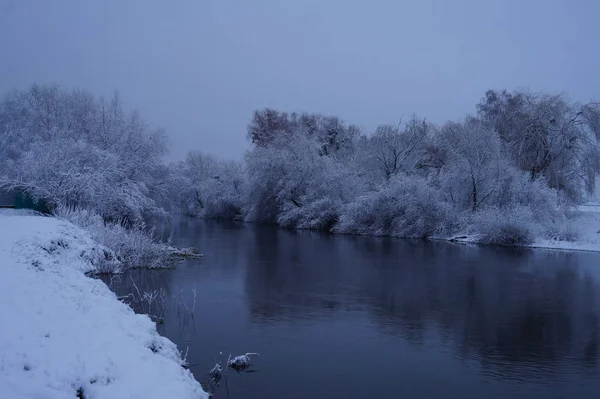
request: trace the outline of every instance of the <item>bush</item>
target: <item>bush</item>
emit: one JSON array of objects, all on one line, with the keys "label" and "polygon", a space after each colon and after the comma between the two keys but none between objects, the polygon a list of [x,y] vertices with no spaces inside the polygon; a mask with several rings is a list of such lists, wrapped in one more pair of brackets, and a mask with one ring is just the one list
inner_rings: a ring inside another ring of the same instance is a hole
[{"label": "bush", "polygon": [[147,230],[142,226],[127,228],[118,221],[104,221],[102,217],[94,212],[78,208],[72,208],[64,206],[59,206],[54,210],[54,215],[71,223],[87,231],[95,241],[113,251],[118,259],[125,268],[155,268],[166,267],[171,253],[169,246],[159,242],[151,230]]},{"label": "bush", "polygon": [[289,228],[310,229],[330,232],[339,218],[339,210],[341,205],[327,198],[323,198],[307,204],[300,206],[292,204],[286,204],[283,211],[278,218],[278,224],[282,227]]},{"label": "bush", "polygon": [[7,189],[15,189],[25,193],[35,201],[42,200],[51,208],[60,205],[94,210],[104,218],[131,224],[150,223],[167,216],[157,201],[164,201],[170,180],[163,163],[168,147],[167,136],[159,129],[152,129],[135,111],[127,113],[116,94],[111,100],[97,99],[89,93],[79,90],[71,92],[61,89],[57,86],[42,86],[34,85],[29,90],[9,93],[0,103],[0,185]]},{"label": "bush", "polygon": [[471,216],[470,232],[476,234],[478,243],[510,246],[523,245],[527,245],[533,243],[536,230],[540,228],[535,221],[532,211],[526,207],[515,207],[511,209],[503,209],[495,208],[487,208],[476,213]]},{"label": "bush", "polygon": [[512,166],[506,165],[503,169],[503,173],[497,188],[487,204],[501,208],[520,207],[526,207],[530,209],[535,220],[541,223],[545,223],[549,222],[553,219],[559,217],[561,212],[557,206],[558,200],[558,195],[556,190],[549,188],[545,182],[541,179],[533,180],[525,173],[516,169]]},{"label": "bush", "polygon": [[366,194],[347,206],[340,217],[339,223],[334,230],[339,233],[360,234],[368,234],[409,238],[424,238],[444,231],[453,229],[454,220],[449,205],[444,201],[436,189],[428,185],[425,179],[412,176],[400,176],[391,180],[388,186],[377,191]]}]

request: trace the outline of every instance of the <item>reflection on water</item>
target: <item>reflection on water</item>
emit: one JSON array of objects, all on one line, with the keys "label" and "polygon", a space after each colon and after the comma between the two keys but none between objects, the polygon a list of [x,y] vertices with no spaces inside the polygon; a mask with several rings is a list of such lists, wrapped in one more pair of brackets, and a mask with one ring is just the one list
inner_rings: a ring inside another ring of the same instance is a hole
[{"label": "reflection on water", "polygon": [[[162,332],[184,349],[189,346],[188,360],[195,375],[202,381],[217,359],[230,353],[258,352],[258,374],[230,376],[229,391],[232,398],[555,398],[596,398],[600,389],[598,362],[598,295],[600,254],[471,247],[442,243],[359,237],[331,236],[310,232],[291,232],[264,226],[182,220],[175,233],[175,244],[200,247],[206,257],[200,261],[190,261],[171,271],[146,273],[133,279],[140,285],[164,292],[167,305]],[[131,290],[131,279],[124,277],[115,286],[120,295]],[[217,391],[216,397],[226,397],[226,393]],[[192,308],[193,318],[186,317]]]}]

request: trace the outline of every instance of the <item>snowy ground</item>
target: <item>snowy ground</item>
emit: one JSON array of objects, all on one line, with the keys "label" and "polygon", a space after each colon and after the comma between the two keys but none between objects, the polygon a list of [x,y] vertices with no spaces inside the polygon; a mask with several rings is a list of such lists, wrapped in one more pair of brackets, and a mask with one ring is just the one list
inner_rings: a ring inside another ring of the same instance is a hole
[{"label": "snowy ground", "polygon": [[579,206],[573,217],[567,221],[568,229],[578,234],[573,241],[546,239],[537,239],[530,247],[572,250],[600,251],[600,204],[594,203]]},{"label": "snowy ground", "polygon": [[189,372],[181,367],[180,355],[175,345],[157,333],[154,325],[148,317],[136,314],[127,306],[118,301],[115,295],[101,281],[86,277],[84,273],[92,268],[92,262],[104,254],[104,249],[95,244],[83,231],[68,223],[51,218],[25,215],[14,211],[1,210],[0,215],[0,360],[0,399],[41,398],[45,399],[82,397],[87,399],[152,398],[206,398],[207,394]]},{"label": "snowy ground", "polygon": [[[561,234],[557,234],[562,238],[546,238],[540,237],[527,247],[563,250],[594,251],[600,252],[600,203],[589,203],[577,207],[563,224],[562,226],[557,226]],[[477,236],[466,234],[457,234],[448,238],[437,238],[465,244],[477,244],[478,240]],[[565,234],[566,231],[571,234]]]}]

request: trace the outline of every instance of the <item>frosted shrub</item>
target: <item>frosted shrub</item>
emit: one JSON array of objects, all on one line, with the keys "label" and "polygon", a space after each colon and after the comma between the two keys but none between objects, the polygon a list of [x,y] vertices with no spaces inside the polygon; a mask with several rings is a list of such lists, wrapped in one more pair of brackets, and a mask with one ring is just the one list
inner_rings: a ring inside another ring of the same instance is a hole
[{"label": "frosted shrub", "polygon": [[314,228],[325,228],[331,223],[337,213],[335,209],[351,197],[352,183],[348,172],[335,159],[321,154],[319,145],[313,140],[299,137],[290,142],[274,138],[272,147],[255,149],[246,157],[247,165],[248,187],[246,198],[247,220],[280,224],[287,227]]},{"label": "frosted shrub", "polygon": [[283,201],[277,221],[283,227],[321,230],[330,232],[338,220],[344,204],[355,199],[356,192],[360,190],[360,184],[352,173],[344,168],[339,162],[327,157],[320,157],[317,168],[311,170],[310,179],[303,183],[301,194]]},{"label": "frosted shrub", "polygon": [[237,219],[241,217],[242,211],[241,204],[238,197],[224,196],[219,196],[221,197],[216,197],[214,202],[209,202],[203,214],[204,217],[218,219]]},{"label": "frosted shrub", "polygon": [[288,166],[287,157],[287,151],[280,150],[269,148],[258,148],[247,154],[246,161],[246,171],[249,189],[247,190],[244,202],[246,218],[247,221],[272,223],[276,222],[280,209],[280,202],[284,195],[285,181],[291,181],[286,178]]},{"label": "frosted shrub", "polygon": [[124,267],[129,268],[143,267],[148,268],[158,268],[166,266],[171,252],[168,246],[157,241],[152,231],[147,230],[142,226],[128,229],[118,222],[105,222],[101,216],[91,211],[63,206],[58,206],[54,213],[56,217],[66,220],[87,231],[96,242],[112,250]]},{"label": "frosted shrub", "polygon": [[323,198],[307,204],[303,206],[297,206],[293,204],[287,204],[284,208],[283,212],[278,216],[278,224],[282,227],[289,228],[312,229],[317,230],[330,231],[338,220],[339,216],[339,211],[341,204],[335,202],[328,198]]},{"label": "frosted shrub", "polygon": [[163,157],[168,149],[166,135],[159,129],[153,129],[135,112],[126,112],[117,94],[110,100],[98,99],[83,91],[68,92],[56,86],[42,86],[34,85],[29,90],[11,93],[0,104],[0,151],[0,186],[6,189],[14,189],[25,192],[34,200],[42,200],[51,208],[62,205],[93,210],[104,218],[129,224],[148,223],[166,215],[156,200],[164,198],[169,179],[164,172]]},{"label": "frosted shrub", "polygon": [[453,221],[449,206],[443,201],[439,193],[434,188],[427,185],[427,181],[422,178],[403,176],[391,180],[388,186],[377,191],[369,193],[359,198],[345,208],[335,229],[336,232],[354,234],[369,234],[411,238],[423,238],[451,228]]},{"label": "frosted shrub", "polygon": [[250,355],[258,355],[258,353],[245,353],[247,354],[237,356],[233,358],[228,359],[227,366],[238,372],[247,371],[252,365]]},{"label": "frosted shrub", "polygon": [[202,212],[200,213],[201,217],[220,219],[235,219],[240,217],[242,206],[241,195],[238,191],[233,189],[229,184],[218,179],[214,179],[211,181],[207,181],[201,189],[204,193],[203,195],[204,199]]},{"label": "frosted shrub", "polygon": [[501,179],[494,193],[487,204],[503,208],[517,206],[529,208],[535,220],[542,223],[546,223],[556,218],[561,216],[557,205],[558,201],[558,196],[556,190],[549,188],[543,180],[539,179],[534,181],[525,173],[509,165],[504,165]]},{"label": "frosted shrub", "polygon": [[503,209],[491,207],[479,211],[471,215],[471,222],[470,231],[477,235],[478,242],[486,244],[507,245],[505,246],[523,245],[532,244],[536,232],[540,227],[535,221],[534,216],[530,208],[524,207],[516,207],[508,209]]},{"label": "frosted shrub", "polygon": [[188,154],[185,161],[180,164],[175,171],[178,178],[174,185],[176,193],[179,199],[181,210],[187,215],[219,219],[236,219],[241,218],[244,180],[241,163],[221,161],[207,154],[197,151],[193,151]]}]

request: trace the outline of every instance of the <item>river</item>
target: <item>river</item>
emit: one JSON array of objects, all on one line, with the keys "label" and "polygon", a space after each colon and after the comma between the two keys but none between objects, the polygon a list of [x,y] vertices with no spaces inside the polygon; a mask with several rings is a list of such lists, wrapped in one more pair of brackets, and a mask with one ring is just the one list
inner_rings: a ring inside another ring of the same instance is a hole
[{"label": "river", "polygon": [[158,329],[186,352],[191,372],[208,388],[207,372],[219,361],[225,361],[228,355],[255,351],[261,355],[252,357],[255,372],[238,374],[231,370],[215,392],[215,398],[249,399],[384,398],[596,398],[600,396],[599,349],[599,320],[600,254],[467,246],[446,243],[367,237],[333,236],[307,231],[289,231],[261,225],[183,219],[176,224],[174,245],[200,248],[205,258],[185,261],[173,270],[154,272],[144,271],[112,279],[111,286],[120,296],[132,291],[132,280],[140,290],[156,290],[160,297],[147,305],[164,320]]}]

